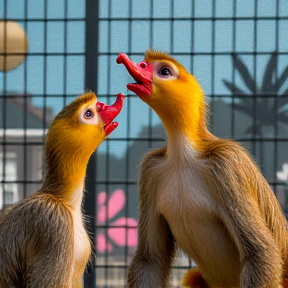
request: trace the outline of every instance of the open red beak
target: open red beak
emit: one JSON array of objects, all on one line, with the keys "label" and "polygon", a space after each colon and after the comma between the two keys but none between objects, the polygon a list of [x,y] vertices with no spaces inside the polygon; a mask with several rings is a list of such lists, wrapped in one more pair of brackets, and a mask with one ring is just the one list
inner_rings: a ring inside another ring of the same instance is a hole
[{"label": "open red beak", "polygon": [[115,103],[110,106],[105,104],[101,102],[97,102],[96,107],[99,114],[104,123],[104,128],[106,136],[107,136],[118,126],[118,122],[112,122],[120,112],[122,109],[124,101],[125,96],[121,93],[119,93],[115,102]]},{"label": "open red beak", "polygon": [[152,65],[150,65],[145,61],[139,62],[141,63],[136,64],[130,60],[128,56],[125,54],[121,53],[117,58],[116,62],[119,64],[124,64],[129,73],[134,79],[137,83],[131,83],[127,85],[127,88],[139,96],[144,96],[151,95],[152,93],[152,83],[153,69]]}]

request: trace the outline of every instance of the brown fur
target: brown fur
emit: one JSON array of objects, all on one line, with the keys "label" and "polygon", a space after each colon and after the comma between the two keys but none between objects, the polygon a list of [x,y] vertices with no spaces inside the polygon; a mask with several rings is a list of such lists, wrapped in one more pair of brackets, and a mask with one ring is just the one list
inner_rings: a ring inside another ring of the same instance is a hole
[{"label": "brown fur", "polygon": [[[179,78],[175,80],[152,78],[153,93],[146,96],[140,95],[143,100],[154,109],[163,122],[167,133],[167,146],[161,149],[148,152],[142,161],[139,180],[139,217],[138,246],[128,271],[128,288],[167,287],[176,245],[195,261],[201,273],[194,273],[195,279],[191,276],[191,287],[229,287],[262,288],[279,288],[288,276],[288,243],[287,224],[276,197],[252,159],[244,148],[234,141],[219,139],[207,131],[206,124],[203,93],[195,78],[178,65]],[[166,63],[170,61],[177,65],[176,61],[165,54],[148,50],[145,60],[152,65],[154,61]]]},{"label": "brown fur", "polygon": [[62,201],[49,194],[38,192],[38,193],[24,200],[17,204],[5,215],[0,218],[0,288],[29,287],[71,287],[73,247],[73,241],[72,218],[70,212]]},{"label": "brown fur", "polygon": [[23,200],[1,213],[0,218],[0,288],[69,288],[76,286],[77,281],[83,272],[91,251],[90,241],[83,225],[81,206],[86,165],[91,154],[105,137],[102,127],[95,127],[91,125],[85,125],[79,122],[79,109],[90,102],[96,104],[97,99],[94,93],[90,92],[79,97],[56,116],[46,138],[45,149],[47,165],[47,175],[42,187],[37,193]]}]

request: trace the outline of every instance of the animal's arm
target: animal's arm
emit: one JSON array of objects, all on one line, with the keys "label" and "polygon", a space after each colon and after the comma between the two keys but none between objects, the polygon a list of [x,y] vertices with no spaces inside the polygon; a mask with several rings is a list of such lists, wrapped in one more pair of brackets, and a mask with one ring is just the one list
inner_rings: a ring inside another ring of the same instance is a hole
[{"label": "animal's arm", "polygon": [[168,278],[172,264],[173,257],[175,252],[175,248],[174,239],[165,218],[157,211],[157,178],[154,177],[151,167],[157,164],[158,160],[163,157],[163,150],[148,153],[142,163],[140,172],[139,193],[140,200],[139,205],[138,243],[136,251],[128,270],[128,288],[149,288],[153,287],[157,288],[162,287],[167,287],[168,283]]},{"label": "animal's arm", "polygon": [[[281,254],[270,229],[268,227],[268,222],[274,220],[273,210],[279,210],[272,191],[264,178],[245,150],[235,142],[225,140],[221,145],[216,145],[210,149],[209,155],[213,165],[212,171],[213,171],[218,193],[218,202],[220,216],[223,222],[237,246],[243,266],[242,272],[240,277],[241,287],[249,288],[280,287],[282,268],[282,263]],[[271,207],[267,207],[269,215],[264,215],[260,208],[264,197]],[[282,216],[280,211],[279,220],[282,221]]]}]

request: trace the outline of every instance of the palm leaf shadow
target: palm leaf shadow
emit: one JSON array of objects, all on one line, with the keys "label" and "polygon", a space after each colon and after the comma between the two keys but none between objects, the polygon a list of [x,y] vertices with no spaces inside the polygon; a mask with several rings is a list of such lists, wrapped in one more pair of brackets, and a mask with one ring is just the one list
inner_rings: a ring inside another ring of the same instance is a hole
[{"label": "palm leaf shadow", "polygon": [[288,78],[288,65],[279,77],[277,75],[277,52],[272,53],[268,61],[263,74],[262,83],[258,86],[256,76],[252,76],[248,68],[240,57],[236,54],[232,54],[232,63],[234,68],[238,73],[241,78],[246,89],[241,89],[234,83],[224,79],[222,80],[227,89],[231,92],[234,98],[233,106],[239,111],[249,116],[253,120],[253,124],[245,130],[245,134],[257,134],[254,136],[263,136],[263,129],[268,126],[276,127],[277,122],[287,125],[288,97],[288,86],[281,95],[280,91]]}]

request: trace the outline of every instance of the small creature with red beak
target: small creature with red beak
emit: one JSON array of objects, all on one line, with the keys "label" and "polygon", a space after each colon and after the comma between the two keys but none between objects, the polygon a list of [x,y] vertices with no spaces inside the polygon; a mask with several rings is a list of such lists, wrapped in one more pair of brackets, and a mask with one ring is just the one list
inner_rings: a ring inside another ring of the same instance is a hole
[{"label": "small creature with red beak", "polygon": [[149,151],[144,158],[141,165],[139,184],[139,216],[138,245],[128,272],[128,288],[168,287],[168,278],[177,245],[196,262],[198,268],[190,271],[184,282],[192,287],[235,287],[250,288],[278,288],[287,284],[288,270],[288,244],[287,223],[275,195],[246,150],[235,141],[220,139],[209,132],[206,125],[204,93],[196,80],[185,68],[169,55],[149,49],[143,62],[135,65],[124,53],[118,56],[117,63],[123,63],[136,82],[127,85],[128,89],[134,92],[155,111],[163,122],[167,135],[167,144],[161,149]]},{"label": "small creature with red beak", "polygon": [[89,92],[79,97],[73,102],[64,108],[55,118],[48,132],[45,143],[45,151],[47,166],[47,174],[41,189],[33,195],[19,202],[0,215],[0,288],[66,288],[77,287],[77,283],[83,272],[91,252],[91,245],[84,227],[81,206],[83,195],[86,166],[91,155],[102,141],[117,127],[118,123],[113,121],[122,109],[124,98],[123,94],[118,94],[116,102],[110,106],[97,101],[96,94]]}]

